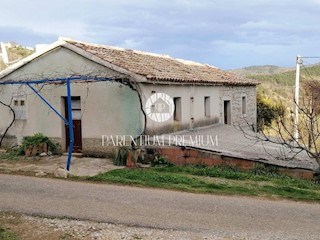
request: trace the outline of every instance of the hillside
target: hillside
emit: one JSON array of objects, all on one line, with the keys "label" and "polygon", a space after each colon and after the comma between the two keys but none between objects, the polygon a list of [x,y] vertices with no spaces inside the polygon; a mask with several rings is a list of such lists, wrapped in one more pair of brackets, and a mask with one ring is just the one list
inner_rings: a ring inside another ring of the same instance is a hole
[{"label": "hillside", "polygon": [[[295,81],[296,71],[294,70],[290,70],[292,71],[281,72],[283,73],[269,74],[262,75],[256,74],[250,74],[246,75],[246,77],[260,81],[262,83],[267,82],[271,82],[276,83],[282,86],[293,86]],[[306,80],[310,80],[314,79],[320,80],[320,65],[318,64],[316,65],[308,66],[306,67],[302,66],[301,69],[300,73],[301,73],[300,77],[301,81]]]},{"label": "hillside", "polygon": [[277,74],[293,70],[293,68],[279,67],[280,66],[270,65],[264,65],[262,66],[253,66],[245,67],[240,69],[236,69],[230,70],[229,71],[238,75],[244,77],[251,75],[264,75]]},{"label": "hillside", "polygon": [[[15,44],[10,44],[13,46],[7,47],[8,57],[10,62],[19,60],[28,56],[34,52],[34,51],[19,45]],[[0,70],[2,70],[6,68],[6,66],[3,62],[1,56],[0,59]]]},{"label": "hillside", "polygon": [[[295,69],[283,68],[275,66],[255,66],[231,71],[241,76],[257,80],[261,83],[257,89],[258,94],[263,95],[277,102],[281,102],[289,111],[293,106],[293,95],[296,73]],[[301,85],[308,80],[320,80],[320,64],[314,64],[316,65],[301,66],[301,72],[300,79]],[[263,75],[262,72],[267,72]]]}]

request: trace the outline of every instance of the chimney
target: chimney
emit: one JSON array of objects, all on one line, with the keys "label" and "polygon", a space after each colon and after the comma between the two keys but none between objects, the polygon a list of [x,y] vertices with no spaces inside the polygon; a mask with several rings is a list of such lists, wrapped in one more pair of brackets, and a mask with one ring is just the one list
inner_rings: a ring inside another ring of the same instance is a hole
[{"label": "chimney", "polygon": [[9,61],[7,51],[4,43],[2,42],[0,43],[1,45],[1,50],[2,54],[1,52],[2,59],[5,65],[8,65],[9,63]]},{"label": "chimney", "polygon": [[35,48],[36,52],[37,53],[42,51],[50,44],[36,44]]}]

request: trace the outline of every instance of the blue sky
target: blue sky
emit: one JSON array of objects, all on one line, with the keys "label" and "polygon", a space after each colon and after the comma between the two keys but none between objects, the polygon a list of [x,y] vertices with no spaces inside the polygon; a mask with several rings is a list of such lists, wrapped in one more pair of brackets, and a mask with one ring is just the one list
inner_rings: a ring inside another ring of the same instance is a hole
[{"label": "blue sky", "polygon": [[171,56],[205,63],[225,69],[237,68],[254,65],[263,65],[268,64],[293,67],[295,63],[295,57],[298,53],[303,56],[320,55],[320,0],[306,0],[302,1],[290,0],[164,0],[57,0],[53,1],[37,0],[1,0],[0,27],[0,41],[13,41],[26,46],[33,46],[39,43],[50,43],[56,41],[59,35],[79,40],[170,55]]}]

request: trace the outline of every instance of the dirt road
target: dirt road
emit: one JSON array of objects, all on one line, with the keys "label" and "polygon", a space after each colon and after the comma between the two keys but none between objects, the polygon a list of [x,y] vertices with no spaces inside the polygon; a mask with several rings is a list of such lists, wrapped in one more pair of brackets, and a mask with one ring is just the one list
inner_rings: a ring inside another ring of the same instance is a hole
[{"label": "dirt road", "polygon": [[243,239],[319,239],[320,225],[320,204],[316,204],[287,201],[276,201],[242,197],[233,197],[185,193],[181,192],[101,184],[97,184],[50,179],[44,179],[24,176],[0,175],[0,211],[18,212],[42,216],[63,217],[112,223],[139,227],[169,229],[192,232],[199,234]]}]

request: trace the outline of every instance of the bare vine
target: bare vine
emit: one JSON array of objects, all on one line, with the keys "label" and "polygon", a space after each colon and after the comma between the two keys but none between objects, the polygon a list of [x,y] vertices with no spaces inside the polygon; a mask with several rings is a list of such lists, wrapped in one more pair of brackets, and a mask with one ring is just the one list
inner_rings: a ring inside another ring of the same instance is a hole
[{"label": "bare vine", "polygon": [[0,140],[0,148],[2,145],[2,143],[5,137],[9,130],[12,126],[13,125],[16,118],[14,109],[9,105],[11,104],[6,104],[0,100],[0,104],[2,104],[4,106],[9,108],[13,115],[13,118],[9,126],[7,127]]}]

